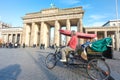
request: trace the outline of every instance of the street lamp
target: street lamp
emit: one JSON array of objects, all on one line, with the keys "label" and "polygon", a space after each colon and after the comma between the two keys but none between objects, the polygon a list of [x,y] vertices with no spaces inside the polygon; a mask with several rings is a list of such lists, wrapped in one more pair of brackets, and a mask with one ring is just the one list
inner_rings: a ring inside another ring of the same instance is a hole
[{"label": "street lamp", "polygon": [[117,40],[118,46],[117,44],[118,50],[117,48],[118,52],[120,47],[119,40],[120,36],[119,35],[119,29],[118,16],[118,0],[116,0],[116,24],[118,28],[117,31],[117,38],[118,36]]}]

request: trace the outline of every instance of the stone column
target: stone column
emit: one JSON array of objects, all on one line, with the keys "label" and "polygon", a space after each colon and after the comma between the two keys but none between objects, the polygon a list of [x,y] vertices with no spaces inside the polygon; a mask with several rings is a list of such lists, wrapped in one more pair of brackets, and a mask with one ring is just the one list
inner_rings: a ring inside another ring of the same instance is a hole
[{"label": "stone column", "polygon": [[112,47],[114,51],[115,49],[115,35],[111,35],[112,41]]},{"label": "stone column", "polygon": [[40,29],[40,24],[38,24],[38,30],[37,35],[38,33],[37,38],[37,45],[40,46],[40,31],[41,27]]},{"label": "stone column", "polygon": [[38,30],[37,25],[36,23],[32,23],[31,34],[31,39],[30,46],[33,46],[33,44],[37,45],[37,37],[38,33],[37,35]]},{"label": "stone column", "polygon": [[34,43],[32,43],[37,45],[38,35],[38,30],[39,32],[38,27],[38,26],[39,25],[35,24],[34,29]]},{"label": "stone column", "polygon": [[30,25],[26,24],[24,24],[24,28],[23,31],[24,29],[23,33],[24,35],[22,44],[23,43],[25,43],[26,46],[29,46],[30,44],[30,33],[31,35],[30,29]]},{"label": "stone column", "polygon": [[15,35],[15,44],[17,41],[17,37],[18,37],[16,33]]},{"label": "stone column", "polygon": [[30,40],[30,46],[33,46],[34,38],[34,27],[35,23],[33,22],[31,27],[31,31]]},{"label": "stone column", "polygon": [[26,24],[24,22],[23,27],[23,33],[22,31],[23,35],[22,40],[22,44],[25,43],[26,31]]},{"label": "stone column", "polygon": [[8,41],[8,34],[4,34],[3,37],[4,44],[5,43],[9,42]]},{"label": "stone column", "polygon": [[41,22],[41,26],[40,33],[40,44],[43,44],[44,42],[44,22]]},{"label": "stone column", "polygon": [[98,31],[94,31],[94,35],[95,33],[98,40],[97,32]]},{"label": "stone column", "polygon": [[40,37],[40,44],[45,44],[45,47],[49,46],[48,45],[49,36],[48,38],[49,33],[48,30],[48,26],[45,22],[41,22]]},{"label": "stone column", "polygon": [[45,45],[49,47],[50,45],[50,25],[47,25],[47,45]]},{"label": "stone column", "polygon": [[9,38],[9,42],[12,42],[12,34],[10,34]]},{"label": "stone column", "polygon": [[106,39],[107,35],[107,31],[104,31],[104,36]]},{"label": "stone column", "polygon": [[85,33],[88,33],[88,31],[85,31]]},{"label": "stone column", "polygon": [[54,45],[55,43],[58,47],[60,44],[60,35],[59,31],[60,27],[60,24],[56,19],[55,23],[54,36]]},{"label": "stone column", "polygon": [[118,43],[119,39],[118,41],[119,38],[117,30],[115,33],[116,38],[115,36],[116,49],[118,52],[119,50],[119,43],[118,45],[119,41]]},{"label": "stone column", "polygon": [[[78,21],[77,26],[77,31],[79,32],[83,32],[83,28],[82,21],[81,17]],[[82,44],[84,43],[83,39],[79,39],[79,43]]]},{"label": "stone column", "polygon": [[9,34],[6,34],[6,42],[10,41],[9,40]]},{"label": "stone column", "polygon": [[12,34],[10,34],[9,38],[9,42],[12,42]]},{"label": "stone column", "polygon": [[14,39],[14,34],[10,34],[12,35],[12,42],[10,43],[13,43]]},{"label": "stone column", "polygon": [[22,46],[21,42],[22,44],[22,38],[23,36],[21,32],[20,36],[20,40],[19,42]]},{"label": "stone column", "polygon": [[15,34],[11,34],[13,35],[12,39],[13,37],[12,42],[13,44],[15,41]]},{"label": "stone column", "polygon": [[[66,28],[67,30],[71,30],[71,26],[70,21],[68,18],[66,21]],[[68,35],[66,39],[66,44],[69,42],[70,38]]]},{"label": "stone column", "polygon": [[45,22],[41,22],[41,26],[40,35],[40,44],[45,44],[46,40],[47,37],[45,35],[47,34],[45,33],[46,29]]},{"label": "stone column", "polygon": [[93,32],[97,35],[97,31]]},{"label": "stone column", "polygon": [[9,35],[8,33],[8,38],[7,39],[8,41],[6,42],[9,42],[10,33]]}]

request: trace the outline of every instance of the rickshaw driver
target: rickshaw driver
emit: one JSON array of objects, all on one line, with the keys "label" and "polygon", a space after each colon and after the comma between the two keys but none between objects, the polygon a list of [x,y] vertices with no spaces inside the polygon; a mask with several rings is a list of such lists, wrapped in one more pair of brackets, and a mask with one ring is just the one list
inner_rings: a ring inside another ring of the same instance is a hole
[{"label": "rickshaw driver", "polygon": [[67,52],[72,51],[74,51],[75,50],[78,43],[78,39],[75,31],[73,31],[75,30],[71,31],[71,37],[70,41],[69,41],[67,46],[61,49],[62,59],[59,61],[63,62],[66,62],[66,57],[69,53]]}]

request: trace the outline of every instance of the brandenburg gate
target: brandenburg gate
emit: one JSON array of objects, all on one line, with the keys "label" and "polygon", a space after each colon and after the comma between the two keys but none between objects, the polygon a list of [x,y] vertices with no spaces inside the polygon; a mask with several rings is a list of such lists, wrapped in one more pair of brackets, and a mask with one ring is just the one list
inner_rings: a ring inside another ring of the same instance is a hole
[{"label": "brandenburg gate", "polygon": [[[53,26],[54,28],[54,33],[53,35],[54,37],[53,41],[58,47],[61,43],[61,36],[59,32],[59,28],[60,30],[63,26],[66,27],[67,30],[71,30],[71,26],[77,26],[77,31],[79,32],[83,32],[83,27],[82,20],[84,12],[82,9],[82,7],[76,7],[74,8],[70,8],[64,9],[54,8],[44,9],[39,12],[31,13],[26,14],[22,19],[23,19],[23,39],[22,43],[24,43],[28,46],[33,46],[34,43],[36,45],[45,44],[46,48],[47,47],[50,45],[50,40],[51,36],[50,38],[51,30],[50,30]],[[66,41],[69,41],[70,37],[68,37],[67,36]],[[80,41],[82,41],[81,39]]]}]

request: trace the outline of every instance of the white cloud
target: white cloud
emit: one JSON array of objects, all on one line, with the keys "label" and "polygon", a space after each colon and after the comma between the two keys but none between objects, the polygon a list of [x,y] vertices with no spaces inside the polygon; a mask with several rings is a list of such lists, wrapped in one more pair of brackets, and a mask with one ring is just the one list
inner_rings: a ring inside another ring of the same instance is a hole
[{"label": "white cloud", "polygon": [[105,23],[104,20],[106,17],[107,19],[107,16],[101,15],[91,15],[87,18],[89,19],[84,23],[86,23],[85,26],[90,26],[88,27],[93,26],[97,26],[95,27],[100,26],[101,26]]},{"label": "white cloud", "polygon": [[83,5],[81,6],[85,9],[89,9],[93,7],[89,4],[85,4],[87,5]]},{"label": "white cloud", "polygon": [[63,3],[67,5],[72,5],[77,4],[81,1],[79,0],[60,0],[62,4]]},{"label": "white cloud", "polygon": [[91,25],[96,26],[101,26],[106,22],[95,22]]},{"label": "white cloud", "polygon": [[85,27],[97,27],[101,26],[106,22],[94,22],[86,24],[85,23]]},{"label": "white cloud", "polygon": [[104,15],[92,15],[89,17],[93,20],[100,20],[106,18]]}]

